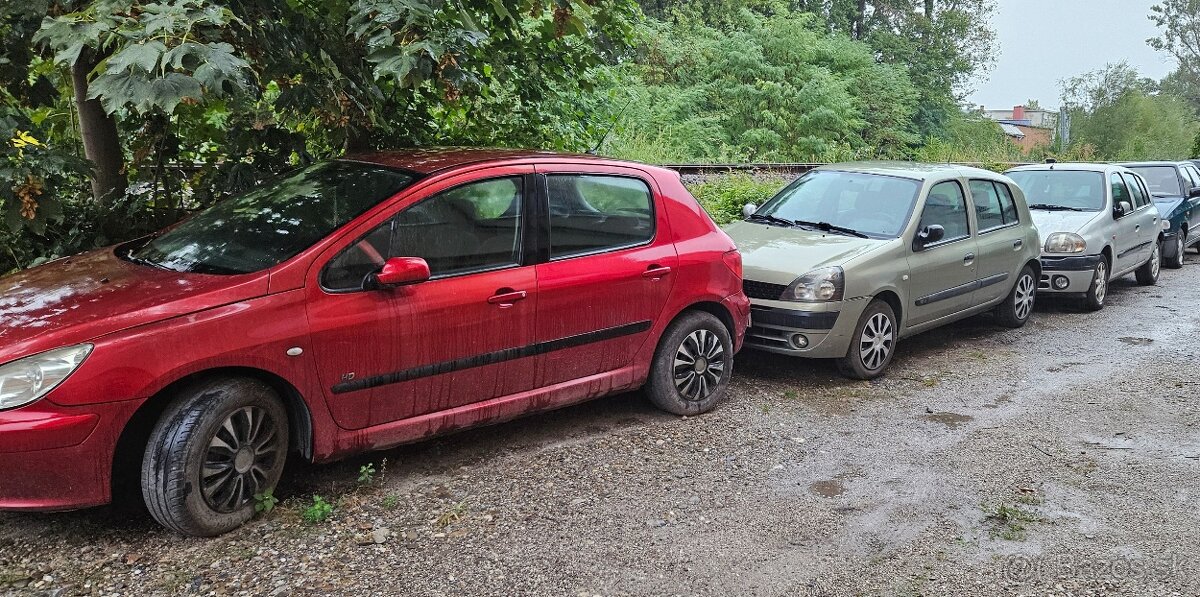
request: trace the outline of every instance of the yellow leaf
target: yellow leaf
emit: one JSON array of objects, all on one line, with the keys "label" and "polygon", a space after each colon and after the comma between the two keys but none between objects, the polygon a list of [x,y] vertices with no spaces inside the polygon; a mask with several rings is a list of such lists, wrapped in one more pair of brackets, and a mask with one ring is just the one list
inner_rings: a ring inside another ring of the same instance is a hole
[{"label": "yellow leaf", "polygon": [[30,146],[35,147],[41,147],[45,145],[26,131],[16,130],[16,136],[9,140],[13,146],[19,149]]}]

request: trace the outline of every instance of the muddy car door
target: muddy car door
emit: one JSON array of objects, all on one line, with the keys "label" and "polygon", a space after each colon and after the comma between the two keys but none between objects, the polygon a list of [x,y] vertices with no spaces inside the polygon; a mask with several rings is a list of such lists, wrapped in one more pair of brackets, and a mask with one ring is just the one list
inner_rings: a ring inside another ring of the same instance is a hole
[{"label": "muddy car door", "polygon": [[[535,352],[531,351],[537,295],[535,267],[524,263],[524,244],[532,167],[513,166],[473,172],[443,183],[385,220],[356,232],[320,266],[308,289],[308,310],[317,367],[334,418],[341,427],[355,429],[435,412],[533,388],[536,367]],[[368,281],[388,258],[422,258],[428,265],[429,279],[410,284],[381,288]]]},{"label": "muddy car door", "polygon": [[537,266],[539,294],[536,341],[560,347],[545,354],[539,368],[541,386],[565,382],[627,367],[664,309],[678,274],[678,257],[653,179],[637,170],[624,168],[547,164],[537,166],[540,181],[545,185],[546,231],[543,262]]}]

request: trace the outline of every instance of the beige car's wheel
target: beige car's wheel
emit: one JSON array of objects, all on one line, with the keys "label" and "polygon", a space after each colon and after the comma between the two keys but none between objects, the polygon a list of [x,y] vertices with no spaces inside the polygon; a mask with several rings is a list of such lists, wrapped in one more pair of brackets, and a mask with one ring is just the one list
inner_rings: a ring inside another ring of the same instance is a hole
[{"label": "beige car's wheel", "polygon": [[869,380],[881,376],[893,358],[898,337],[898,327],[893,309],[883,300],[875,299],[868,306],[862,315],[853,335],[851,344],[845,356],[837,360],[838,368],[843,375],[854,379]]}]

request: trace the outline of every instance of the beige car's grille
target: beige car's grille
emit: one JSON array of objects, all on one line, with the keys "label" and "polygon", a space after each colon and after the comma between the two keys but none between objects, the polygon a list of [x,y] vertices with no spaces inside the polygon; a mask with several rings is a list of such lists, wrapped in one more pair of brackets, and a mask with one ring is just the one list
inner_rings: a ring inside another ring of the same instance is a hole
[{"label": "beige car's grille", "polygon": [[783,285],[747,280],[743,280],[743,287],[744,292],[750,299],[775,300],[779,300],[787,286]]}]

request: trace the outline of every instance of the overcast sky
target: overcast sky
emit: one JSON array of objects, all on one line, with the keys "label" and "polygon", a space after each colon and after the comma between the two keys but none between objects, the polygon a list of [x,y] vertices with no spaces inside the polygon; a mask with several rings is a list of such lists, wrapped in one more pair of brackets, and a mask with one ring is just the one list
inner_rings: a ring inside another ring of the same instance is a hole
[{"label": "overcast sky", "polygon": [[1159,31],[1147,17],[1155,0],[997,0],[998,8],[993,24],[998,36],[998,57],[992,70],[973,84],[975,91],[968,96],[968,101],[991,108],[1009,108],[1035,98],[1045,107],[1058,108],[1061,96],[1060,80],[1104,67],[1106,63],[1126,60],[1144,76],[1160,79],[1175,69],[1169,58],[1148,46],[1145,41]]}]

